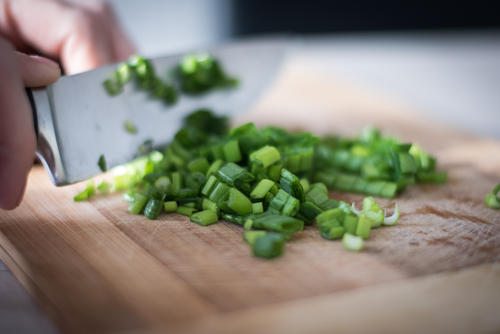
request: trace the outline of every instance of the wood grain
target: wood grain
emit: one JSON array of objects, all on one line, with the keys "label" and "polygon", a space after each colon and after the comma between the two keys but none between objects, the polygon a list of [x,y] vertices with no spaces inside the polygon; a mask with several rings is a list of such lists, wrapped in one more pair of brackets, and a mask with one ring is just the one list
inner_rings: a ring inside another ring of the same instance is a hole
[{"label": "wood grain", "polygon": [[[469,322],[462,330],[454,325],[459,316],[469,312],[479,320],[485,320],[479,332],[500,330],[497,314],[500,279],[497,263],[500,259],[500,212],[486,208],[483,203],[484,196],[500,178],[500,143],[468,135],[415,116],[410,108],[378,93],[364,91],[308,70],[308,59],[295,58],[288,63],[276,84],[251,112],[237,119],[239,123],[252,119],[258,124],[281,124],[293,129],[301,128],[320,133],[334,132],[348,134],[356,133],[368,122],[409,141],[416,141],[440,157],[440,168],[449,171],[449,182],[443,186],[414,186],[395,200],[381,200],[382,206],[392,206],[397,200],[403,216],[397,226],[375,230],[364,252],[357,254],[346,252],[339,243],[322,240],[315,228],[308,228],[287,245],[285,255],[275,261],[264,261],[251,257],[248,246],[242,242],[242,229],[228,222],[205,227],[190,223],[186,217],[176,215],[162,216],[155,221],[128,214],[120,195],[97,198],[87,203],[72,203],[72,197],[83,185],[54,188],[42,168],[34,168],[30,175],[25,201],[17,210],[0,214],[0,256],[24,286],[32,293],[63,332],[99,333],[179,330],[224,333],[264,331],[273,322],[272,332],[306,332],[308,328],[328,332],[327,328],[349,329],[347,325],[360,320],[359,309],[371,315],[354,326],[353,331],[395,330],[416,320],[427,321],[432,326],[422,328],[467,332]],[[332,197],[358,202],[362,196],[332,192]],[[490,279],[479,287],[471,282],[486,271]],[[336,326],[330,309],[342,319]],[[393,320],[394,313],[399,319],[393,327],[386,324]],[[454,317],[449,316],[448,311],[457,311]]]}]

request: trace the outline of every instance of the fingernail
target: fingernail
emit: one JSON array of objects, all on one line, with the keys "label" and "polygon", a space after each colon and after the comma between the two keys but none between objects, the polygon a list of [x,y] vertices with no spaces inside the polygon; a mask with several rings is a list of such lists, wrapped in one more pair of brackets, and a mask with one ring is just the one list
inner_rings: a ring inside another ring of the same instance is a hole
[{"label": "fingernail", "polygon": [[40,63],[53,67],[59,67],[58,63],[48,58],[36,55],[29,55],[30,59],[31,59]]}]

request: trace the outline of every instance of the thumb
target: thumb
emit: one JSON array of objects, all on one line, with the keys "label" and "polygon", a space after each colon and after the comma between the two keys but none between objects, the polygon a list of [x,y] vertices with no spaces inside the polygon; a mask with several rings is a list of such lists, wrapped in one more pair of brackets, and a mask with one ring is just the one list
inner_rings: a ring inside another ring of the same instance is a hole
[{"label": "thumb", "polygon": [[42,87],[50,84],[56,81],[60,77],[61,73],[59,65],[55,62],[47,58],[35,55],[29,55],[15,51],[18,66],[23,82],[26,87]]}]

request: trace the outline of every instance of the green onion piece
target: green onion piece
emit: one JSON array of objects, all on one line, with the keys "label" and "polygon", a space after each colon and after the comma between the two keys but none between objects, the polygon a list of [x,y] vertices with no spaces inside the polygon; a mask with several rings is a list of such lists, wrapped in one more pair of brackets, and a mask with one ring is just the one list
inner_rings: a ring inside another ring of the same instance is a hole
[{"label": "green onion piece", "polygon": [[112,185],[104,180],[103,180],[98,184],[97,188],[101,193],[105,195],[109,193],[112,187]]},{"label": "green onion piece", "polygon": [[253,254],[257,257],[271,259],[269,258],[274,258],[280,256],[283,252],[285,241],[284,237],[279,233],[268,233],[265,235],[257,238],[252,246],[252,250]]},{"label": "green onion piece", "polygon": [[154,184],[156,189],[157,189],[162,192],[167,192],[168,189],[171,183],[170,178],[169,180],[168,176],[161,176],[156,180]]},{"label": "green onion piece", "polygon": [[281,188],[275,196],[274,196],[269,204],[269,208],[278,212],[281,212],[284,206],[290,197],[290,195],[282,189]]},{"label": "green onion piece", "polygon": [[331,209],[323,212],[319,214],[316,218],[317,224],[321,225],[325,223],[334,222],[334,221],[339,225],[344,220],[345,214],[343,210],[339,208],[334,208],[336,209]]},{"label": "green onion piece", "polygon": [[269,167],[268,168],[268,178],[276,182],[278,181],[281,175],[282,166],[280,162]]},{"label": "green onion piece", "polygon": [[320,231],[320,235],[324,238],[328,240],[341,239],[345,232],[345,228],[342,226],[337,225],[330,223],[326,223],[321,225],[320,225],[319,229]]},{"label": "green onion piece", "polygon": [[189,216],[189,217],[197,210],[194,208],[192,208],[184,206],[178,206],[175,212],[182,215]]},{"label": "green onion piece", "polygon": [[363,248],[363,240],[361,237],[353,235],[349,233],[345,233],[343,236],[342,241],[344,248],[350,251],[361,251]]},{"label": "green onion piece", "polygon": [[216,184],[219,183],[219,182],[215,176],[214,175],[210,175],[202,189],[201,192],[202,195],[207,196],[212,192]]},{"label": "green onion piece", "polygon": [[176,191],[182,188],[182,177],[180,173],[178,172],[173,172],[171,175],[171,185],[172,183],[171,189],[172,191]]},{"label": "green onion piece", "polygon": [[346,215],[344,218],[343,225],[346,233],[355,234],[356,234],[357,227],[358,223],[358,217],[350,215]]},{"label": "green onion piece", "polygon": [[300,208],[300,204],[299,200],[292,196],[289,196],[285,204],[282,209],[281,213],[287,216],[295,216],[298,212]]},{"label": "green onion piece", "polygon": [[248,219],[244,222],[243,226],[245,230],[251,230],[253,225],[253,221],[252,219]]},{"label": "green onion piece", "polygon": [[217,175],[221,181],[229,185],[237,188],[247,193],[250,191],[250,182],[254,180],[254,176],[246,170],[232,162],[229,162],[224,165],[218,170]]},{"label": "green onion piece", "polygon": [[260,214],[264,211],[262,202],[255,202],[257,203],[252,203],[252,213],[255,214]]},{"label": "green onion piece", "polygon": [[307,193],[309,191],[310,185],[309,181],[307,179],[303,178],[300,181],[300,183],[303,189],[304,193]]},{"label": "green onion piece", "polygon": [[229,140],[223,147],[224,159],[228,162],[237,162],[241,160],[242,158],[239,146],[238,140]]},{"label": "green onion piece", "polygon": [[356,230],[356,235],[361,237],[365,239],[369,238],[371,228],[371,224],[372,220],[371,219],[367,217],[365,213],[361,213],[358,218],[358,222]]},{"label": "green onion piece", "polygon": [[141,213],[144,207],[148,201],[148,197],[140,193],[135,193],[133,196],[133,200],[129,206],[128,211],[134,214],[138,214]]},{"label": "green onion piece", "polygon": [[123,86],[117,73],[113,72],[110,77],[103,82],[103,85],[105,89],[110,96],[115,96],[120,94],[123,90]]},{"label": "green onion piece", "polygon": [[130,65],[126,63],[120,63],[117,68],[116,73],[119,81],[122,86],[129,82],[131,80],[132,74]]},{"label": "green onion piece", "polygon": [[164,209],[166,213],[176,212],[178,206],[176,201],[168,201],[164,203]]},{"label": "green onion piece", "polygon": [[207,198],[203,198],[202,203],[202,209],[205,210],[211,210],[217,213],[219,212],[219,210],[216,203],[212,201]]},{"label": "green onion piece", "polygon": [[127,132],[131,134],[136,134],[138,133],[138,129],[137,128],[133,123],[131,120],[126,120],[124,123],[124,128],[126,131]]},{"label": "green onion piece", "polygon": [[281,169],[280,185],[282,189],[292,196],[296,198],[301,202],[303,202],[305,197],[303,188],[298,177],[284,168]]},{"label": "green onion piece", "polygon": [[230,214],[229,214],[222,212],[221,213],[221,218],[228,221],[241,225],[245,225],[243,224],[248,220],[246,218],[238,215]]},{"label": "green onion piece", "polygon": [[494,209],[500,209],[500,202],[495,195],[491,194],[487,194],[485,198],[485,202],[488,207]]},{"label": "green onion piece", "polygon": [[182,204],[184,205],[183,206],[191,208],[196,208],[196,203],[194,202],[186,202]]},{"label": "green onion piece", "polygon": [[400,216],[399,209],[397,204],[395,204],[394,212],[392,216],[388,217],[385,216],[385,212],[384,214],[383,225],[391,226],[395,224],[398,220]]},{"label": "green onion piece", "polygon": [[215,211],[209,210],[204,210],[199,212],[198,212],[191,215],[190,218],[191,222],[193,222],[203,226],[205,226],[216,223],[218,221],[218,217]]},{"label": "green onion piece", "polygon": [[360,215],[362,211],[357,209],[355,205],[355,202],[352,202],[351,210],[354,214],[358,216]]},{"label": "green onion piece", "polygon": [[272,181],[268,179],[263,179],[259,181],[259,182],[255,187],[250,194],[250,198],[256,200],[260,200],[264,198],[265,196],[271,189],[275,183]]},{"label": "green onion piece", "polygon": [[149,199],[144,209],[144,215],[149,219],[155,220],[160,214],[162,210],[163,205],[163,201],[156,199],[152,198],[150,199]]},{"label": "green onion piece", "polygon": [[500,198],[499,194],[500,190],[500,184],[499,184],[493,189],[492,193],[486,195],[485,200],[485,202],[487,206],[493,209],[500,209]]},{"label": "green onion piece", "polygon": [[253,228],[260,229],[265,229],[275,231],[275,232],[292,233],[303,230],[304,225],[303,221],[297,219],[292,217],[264,212],[264,213],[260,215],[256,215],[253,219]]},{"label": "green onion piece", "polygon": [[300,213],[310,221],[312,222],[312,220],[316,219],[317,215],[319,215],[322,211],[322,209],[320,208],[314,203],[310,201],[305,201],[305,202],[301,204],[300,211]]},{"label": "green onion piece", "polygon": [[196,158],[188,163],[187,167],[189,171],[193,172],[197,172],[206,173],[207,169],[208,171],[209,165],[208,160],[205,158]]},{"label": "green onion piece", "polygon": [[281,159],[280,152],[273,146],[265,146],[250,154],[250,161],[257,164],[262,167],[266,168],[277,162]]},{"label": "green onion piece", "polygon": [[256,240],[261,237],[265,236],[268,232],[264,231],[246,231],[243,233],[243,237],[246,242],[252,246],[254,245]]},{"label": "green onion piece", "polygon": [[371,228],[375,228],[380,226],[383,223],[384,219],[384,213],[382,209],[373,197],[365,197],[363,200],[363,209],[362,211],[371,222]]},{"label": "green onion piece", "polygon": [[85,189],[73,197],[73,200],[76,202],[85,201],[89,199],[89,195],[87,190]]},{"label": "green onion piece", "polygon": [[240,215],[246,215],[252,213],[252,203],[245,195],[235,188],[231,187],[229,190],[229,195],[227,200],[225,203],[229,209]]},{"label": "green onion piece", "polygon": [[100,169],[102,172],[106,172],[107,170],[107,166],[106,161],[104,155],[101,154],[98,160],[98,165]]},{"label": "green onion piece", "polygon": [[73,200],[76,202],[88,200],[89,198],[95,194],[95,184],[93,180],[89,180],[86,185],[86,187],[84,190],[73,197]]},{"label": "green onion piece", "polygon": [[210,166],[207,171],[206,174],[207,177],[211,176],[213,174],[217,173],[217,171],[221,168],[224,163],[224,161],[222,160],[215,160]]},{"label": "green onion piece", "polygon": [[[221,204],[228,198],[231,187],[221,182],[218,182],[214,187],[210,194],[208,195],[209,199],[214,202],[220,207]],[[250,211],[251,209],[251,204],[250,206]]]}]

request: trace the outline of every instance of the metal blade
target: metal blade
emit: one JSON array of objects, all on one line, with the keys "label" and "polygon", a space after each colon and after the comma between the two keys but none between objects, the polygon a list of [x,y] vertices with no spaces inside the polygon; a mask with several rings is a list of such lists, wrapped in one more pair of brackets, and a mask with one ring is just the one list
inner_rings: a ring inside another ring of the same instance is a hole
[{"label": "metal blade", "polygon": [[[167,106],[161,101],[151,99],[146,92],[135,89],[133,84],[127,85],[123,93],[115,97],[110,97],[101,84],[117,66],[112,65],[76,75],[62,77],[59,81],[43,90],[33,92],[37,113],[39,132],[39,153],[55,184],[62,185],[83,180],[100,173],[97,162],[100,155],[104,154],[109,168],[130,161],[136,153],[138,146],[147,139],[152,139],[155,145],[168,143],[179,128],[185,115],[199,108],[208,108],[219,114],[232,115],[245,110],[255,101],[276,75],[284,56],[286,43],[284,39],[263,39],[245,41],[197,51],[208,51],[220,60],[226,72],[240,79],[240,85],[236,89],[220,90],[197,97],[182,95],[175,106]],[[183,55],[179,54],[151,59],[159,76],[163,76],[177,64]],[[138,129],[138,133],[134,135],[126,132],[123,125],[126,120],[130,120]],[[42,111],[44,105],[50,105],[50,113]]]}]

